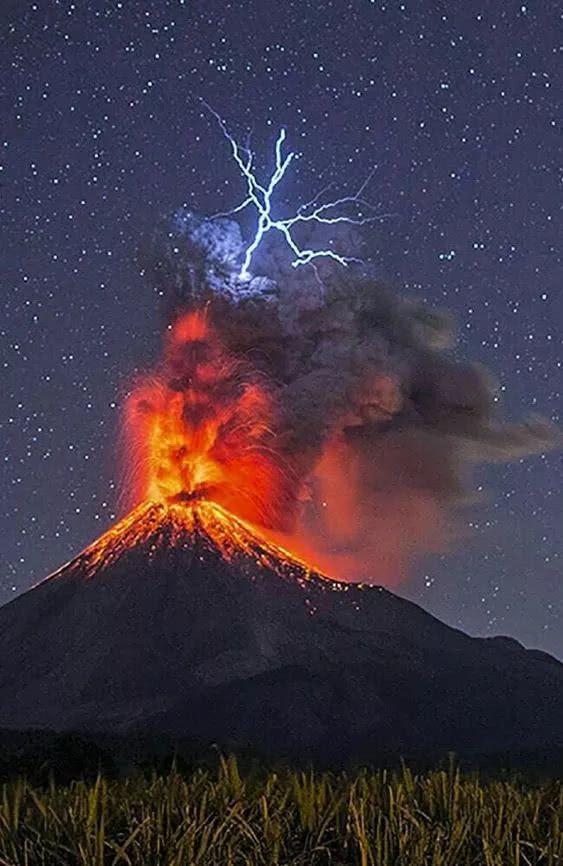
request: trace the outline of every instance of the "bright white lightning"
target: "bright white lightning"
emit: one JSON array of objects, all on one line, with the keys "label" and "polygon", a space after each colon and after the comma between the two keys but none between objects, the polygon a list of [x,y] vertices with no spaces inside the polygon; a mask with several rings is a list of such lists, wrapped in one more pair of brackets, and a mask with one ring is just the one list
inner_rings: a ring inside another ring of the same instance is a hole
[{"label": "bright white lightning", "polygon": [[[234,215],[249,206],[254,206],[258,214],[258,222],[254,238],[247,248],[238,278],[245,280],[250,278],[250,267],[253,256],[265,234],[272,229],[282,234],[295,257],[291,264],[294,268],[320,258],[330,258],[345,266],[358,259],[338,253],[329,249],[314,250],[301,248],[292,234],[293,228],[300,223],[314,222],[329,225],[345,223],[363,225],[384,219],[387,215],[375,214],[364,216],[361,210],[374,211],[374,206],[364,200],[362,196],[373,172],[354,195],[348,195],[324,204],[317,204],[320,197],[327,191],[328,187],[308,202],[300,207],[296,215],[285,219],[275,219],[272,214],[272,196],[297,154],[291,151],[284,155],[283,147],[286,137],[286,130],[281,128],[275,146],[275,168],[267,184],[261,184],[257,179],[253,164],[254,155],[248,146],[241,146],[229,132],[223,119],[209,105],[204,104],[217,120],[231,147],[232,155],[247,184],[247,196],[241,204],[229,211],[214,215],[214,217]],[[335,209],[352,204],[357,208],[356,216],[334,214]]]}]

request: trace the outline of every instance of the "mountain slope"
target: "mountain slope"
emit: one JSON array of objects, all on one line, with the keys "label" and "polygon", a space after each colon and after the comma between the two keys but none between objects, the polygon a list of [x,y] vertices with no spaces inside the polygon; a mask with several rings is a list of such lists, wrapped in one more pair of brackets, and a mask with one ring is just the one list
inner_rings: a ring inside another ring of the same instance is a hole
[{"label": "mountain slope", "polygon": [[454,750],[458,752],[492,752],[502,749],[532,750],[563,745],[563,666],[545,654],[526,650],[510,639],[474,639],[443,624],[417,606],[379,587],[360,587],[327,580],[255,534],[251,528],[214,506],[201,504],[193,507],[142,505],[54,575],[0,610],[0,728],[102,731],[126,731],[138,727],[233,745],[250,745],[285,753],[331,756],[394,750]]}]

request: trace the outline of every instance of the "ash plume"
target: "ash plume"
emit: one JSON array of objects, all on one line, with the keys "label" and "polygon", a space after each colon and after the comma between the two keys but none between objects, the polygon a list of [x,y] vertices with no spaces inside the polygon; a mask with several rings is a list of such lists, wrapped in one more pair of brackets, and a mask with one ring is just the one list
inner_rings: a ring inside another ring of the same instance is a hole
[{"label": "ash plume", "polygon": [[[454,359],[452,352],[455,336],[449,316],[397,295],[360,267],[320,261],[313,267],[291,267],[287,252],[273,241],[257,253],[253,265],[256,275],[242,281],[238,275],[244,250],[239,224],[229,219],[203,220],[184,209],[160,227],[143,253],[143,267],[164,298],[168,324],[185,310],[205,308],[229,353],[249,364],[268,385],[277,413],[274,447],[281,464],[290,468],[293,501],[284,503],[284,520],[272,528],[297,552],[303,552],[334,576],[393,584],[405,576],[414,558],[421,553],[446,549],[456,529],[451,515],[471,498],[470,469],[473,463],[508,460],[543,451],[562,443],[560,432],[551,424],[536,417],[514,425],[501,418],[494,379],[479,365]],[[354,236],[355,248],[361,250],[361,238]]]}]

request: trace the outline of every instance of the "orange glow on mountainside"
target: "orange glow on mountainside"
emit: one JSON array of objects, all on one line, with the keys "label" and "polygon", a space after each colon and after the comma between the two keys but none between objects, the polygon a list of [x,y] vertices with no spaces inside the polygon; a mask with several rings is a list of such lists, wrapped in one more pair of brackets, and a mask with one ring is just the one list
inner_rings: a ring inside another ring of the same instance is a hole
[{"label": "orange glow on mountainside", "polygon": [[[187,505],[183,504],[145,503],[139,505],[84,550],[74,562],[90,577],[101,569],[113,564],[124,555],[142,547],[144,552],[149,550],[149,558],[164,550],[186,548],[195,550],[194,541],[219,554],[224,560],[231,561],[242,555],[256,566],[266,567],[275,572],[306,580],[314,570],[310,565],[279,545],[269,540],[253,526],[229,513],[217,504],[203,501]],[[316,576],[331,584],[338,583],[315,571]]]}]

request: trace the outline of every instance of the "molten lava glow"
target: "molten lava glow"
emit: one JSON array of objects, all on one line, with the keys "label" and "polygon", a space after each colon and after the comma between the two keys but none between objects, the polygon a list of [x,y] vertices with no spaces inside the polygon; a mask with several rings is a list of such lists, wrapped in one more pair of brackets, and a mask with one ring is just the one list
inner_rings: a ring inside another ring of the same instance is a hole
[{"label": "molten lava glow", "polygon": [[197,311],[184,314],[168,331],[162,364],[155,374],[138,380],[126,403],[125,428],[133,510],[78,557],[90,575],[141,545],[151,551],[190,546],[194,537],[227,559],[244,554],[245,561],[267,566],[274,571],[294,571],[303,580],[314,567],[289,553],[275,539],[292,527],[298,503],[298,486],[289,468],[274,446],[280,433],[274,391],[246,360],[233,357],[226,351],[206,312]]},{"label": "molten lava glow", "polygon": [[[269,569],[279,575],[296,580],[303,585],[313,577],[331,589],[346,590],[347,586],[311,569],[308,563],[296,557],[281,546],[269,541],[251,525],[229,513],[217,504],[204,501],[190,504],[144,503],[138,506],[82,552],[70,565],[91,577],[119,560],[124,555],[134,555],[136,548],[141,548],[145,557],[148,548],[150,557],[170,551],[186,548],[196,555],[206,549],[228,561],[241,559],[256,572],[256,567]],[[66,573],[68,564],[51,576],[56,577]]]},{"label": "molten lava glow", "polygon": [[231,357],[226,351],[205,312],[191,312],[181,317],[169,330],[162,367],[155,376],[142,379],[133,390],[126,407],[126,428],[128,436],[128,452],[134,454],[135,501],[191,504],[202,501],[214,503],[245,520],[262,527],[282,529],[291,523],[295,497],[289,471],[275,451],[277,416],[274,398],[259,376],[246,361]]}]

